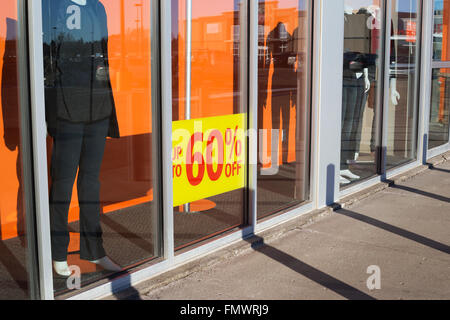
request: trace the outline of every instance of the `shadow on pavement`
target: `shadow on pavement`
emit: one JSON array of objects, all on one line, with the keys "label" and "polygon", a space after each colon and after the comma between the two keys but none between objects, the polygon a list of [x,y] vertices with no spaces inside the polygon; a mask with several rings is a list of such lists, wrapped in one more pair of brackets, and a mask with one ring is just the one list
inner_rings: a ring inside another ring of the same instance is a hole
[{"label": "shadow on pavement", "polygon": [[376,219],[367,216],[362,214],[358,213],[345,209],[340,209],[334,212],[340,215],[346,216],[353,219],[366,223],[384,230],[395,234],[413,241],[448,254],[450,254],[450,248],[449,246],[425,237],[420,235],[398,227],[392,225]]},{"label": "shadow on pavement", "polygon": [[260,237],[256,236],[246,240],[251,243],[253,249],[258,252],[282,264],[303,276],[336,293],[349,300],[376,300],[376,299],[365,293],[331,276],[309,265],[286,253],[264,243],[264,239]]},{"label": "shadow on pavement", "polygon": [[431,193],[418,189],[402,185],[395,184],[395,182],[391,180],[385,180],[389,185],[390,188],[402,190],[409,192],[418,194],[427,197],[437,200],[445,202],[450,203],[450,198],[443,196]]},{"label": "shadow on pavement", "polygon": [[438,168],[436,167],[432,164],[429,163],[427,164],[430,170],[443,172],[446,173],[450,173],[450,170],[446,169]]}]

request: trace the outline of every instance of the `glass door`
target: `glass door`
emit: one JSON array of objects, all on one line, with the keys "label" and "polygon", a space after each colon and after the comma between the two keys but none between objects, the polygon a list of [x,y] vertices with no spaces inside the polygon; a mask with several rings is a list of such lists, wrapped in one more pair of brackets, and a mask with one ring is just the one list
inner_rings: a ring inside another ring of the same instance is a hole
[{"label": "glass door", "polygon": [[421,0],[391,0],[388,8],[390,20],[386,22],[390,25],[390,39],[387,43],[389,54],[389,68],[388,72],[389,86],[385,92],[386,98],[385,112],[386,156],[386,170],[413,161],[417,158],[418,131],[418,86],[420,71],[421,12],[422,4]]},{"label": "glass door", "polygon": [[172,153],[173,167],[174,231],[175,250],[183,249],[204,240],[245,225],[247,176],[246,169],[247,151],[245,133],[247,126],[247,66],[247,0],[172,0],[172,5],[173,135],[173,149]]},{"label": "glass door", "polygon": [[344,37],[342,105],[341,142],[340,186],[344,188],[378,174],[380,137],[380,122],[382,113],[384,45],[384,17],[385,5],[383,1],[345,0],[344,5]]},{"label": "glass door", "polygon": [[158,64],[158,0],[42,0],[43,39],[46,113],[49,172],[52,257],[55,274],[54,287],[57,294],[66,293],[68,289],[66,281],[67,267],[72,267],[81,274],[82,286],[161,256],[161,235],[159,199],[160,163]]},{"label": "glass door", "polygon": [[1,75],[0,82],[1,86],[0,115],[0,174],[1,178],[0,189],[0,300],[12,300],[39,299],[37,272],[38,264],[35,239],[34,220],[32,166],[31,159],[32,155],[29,124],[28,62],[26,31],[25,1],[5,0],[0,3],[0,63]]},{"label": "glass door", "polygon": [[257,218],[261,219],[299,205],[310,199],[310,104],[310,77],[312,49],[312,30],[311,26],[312,6],[312,1],[298,0],[264,1],[260,0],[258,10],[258,52],[258,137]]},{"label": "glass door", "polygon": [[430,112],[429,133],[428,148],[433,149],[449,143],[450,134],[449,131],[450,78],[450,36],[449,32],[450,16],[450,0],[434,0],[434,18],[433,41],[433,52],[432,96]]}]

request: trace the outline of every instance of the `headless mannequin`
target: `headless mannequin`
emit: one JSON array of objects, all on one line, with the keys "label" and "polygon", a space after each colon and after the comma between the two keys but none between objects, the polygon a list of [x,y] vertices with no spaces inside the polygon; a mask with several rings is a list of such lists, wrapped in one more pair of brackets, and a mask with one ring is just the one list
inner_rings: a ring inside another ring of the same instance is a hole
[{"label": "headless mannequin", "polygon": [[[122,269],[107,256],[104,257],[98,260],[90,261],[90,262],[100,266],[104,269],[107,270],[117,272],[121,271]],[[53,261],[53,266],[56,273],[61,276],[67,277],[71,276],[72,273],[69,268],[67,261]],[[87,0],[70,0],[74,3],[81,6],[85,6],[87,2]]]},{"label": "headless mannequin", "polygon": [[[355,73],[356,78],[359,79],[363,76],[364,76],[364,94],[367,94],[371,87],[371,84],[369,78],[369,73],[368,68],[363,68],[363,72],[359,72]],[[345,170],[340,170],[340,183],[343,184],[349,184],[351,181],[346,178],[353,179],[359,179],[360,177],[351,172],[349,169],[343,169]],[[353,8],[347,5],[346,4],[344,8],[344,12],[346,15],[350,15],[354,14],[353,9]],[[355,158],[357,158],[359,153],[355,153]]]}]

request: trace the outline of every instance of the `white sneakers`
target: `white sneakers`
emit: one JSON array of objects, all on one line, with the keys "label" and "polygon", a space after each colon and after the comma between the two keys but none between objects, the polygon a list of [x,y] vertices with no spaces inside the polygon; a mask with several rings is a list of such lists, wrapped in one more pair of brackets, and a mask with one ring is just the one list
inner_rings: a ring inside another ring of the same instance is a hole
[{"label": "white sneakers", "polygon": [[122,271],[122,268],[115,263],[107,256],[104,257],[98,260],[90,261],[91,262],[95,264],[99,265],[104,269],[110,271],[118,272]]},{"label": "white sneakers", "polygon": [[351,183],[351,180],[356,180],[360,179],[360,176],[357,175],[352,173],[351,171],[347,169],[348,170],[341,170],[340,173],[340,184],[347,184]]},{"label": "white sneakers", "polygon": [[71,272],[67,263],[67,261],[60,262],[56,261],[53,261],[53,263],[54,271],[59,275],[64,277],[68,277],[71,276]]},{"label": "white sneakers", "polygon": [[[118,272],[122,271],[122,268],[111,260],[108,256],[106,256],[98,260],[90,261],[90,262],[100,266],[104,269],[108,271]],[[69,268],[67,261],[57,262],[59,261],[53,261],[53,266],[55,273],[61,276],[66,277],[70,277],[72,273]]]},{"label": "white sneakers", "polygon": [[340,172],[341,176],[354,180],[360,179],[360,176],[353,174],[350,170],[346,169],[348,170],[341,170]]}]

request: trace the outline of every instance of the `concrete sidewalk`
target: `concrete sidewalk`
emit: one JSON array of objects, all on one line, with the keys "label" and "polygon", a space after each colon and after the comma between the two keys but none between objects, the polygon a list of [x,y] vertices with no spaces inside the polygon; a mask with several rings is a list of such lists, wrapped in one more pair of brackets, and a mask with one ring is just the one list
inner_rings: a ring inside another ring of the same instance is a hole
[{"label": "concrete sidewalk", "polygon": [[[310,299],[450,299],[450,161],[439,161],[437,165],[429,169],[422,167],[394,179],[395,183],[374,187],[344,200],[345,205],[339,210],[327,210],[297,219],[239,244],[232,248],[227,248],[195,262],[108,298],[109,299],[220,300]],[[367,286],[368,270],[372,265],[380,271],[380,289],[369,290]]]}]

